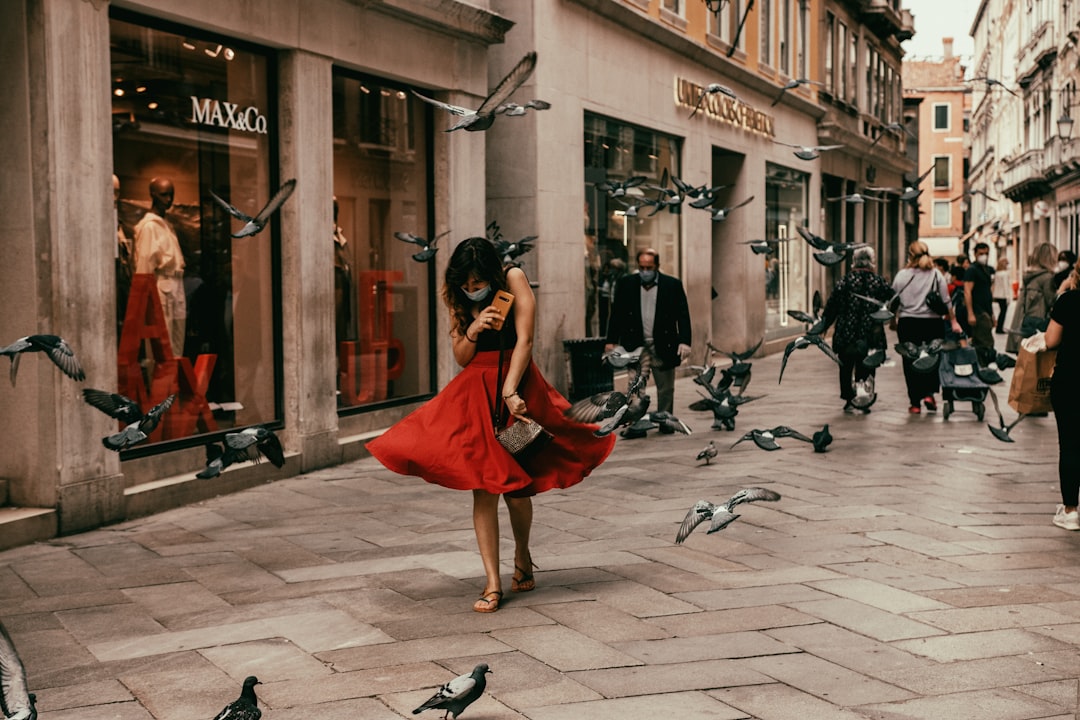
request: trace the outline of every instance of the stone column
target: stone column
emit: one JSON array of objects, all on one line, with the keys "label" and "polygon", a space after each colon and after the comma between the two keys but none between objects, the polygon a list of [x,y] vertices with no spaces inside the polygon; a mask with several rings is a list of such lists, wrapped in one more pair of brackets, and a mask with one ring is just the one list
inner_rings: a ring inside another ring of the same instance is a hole
[{"label": "stone column", "polygon": [[280,56],[279,118],[280,178],[297,178],[295,193],[281,209],[281,284],[285,426],[283,441],[288,452],[300,452],[301,472],[340,463],[342,455],[338,442],[332,233],[333,223],[333,190],[332,63],[328,58],[303,51],[288,51]]},{"label": "stone column", "polygon": [[0,57],[4,63],[4,101],[0,116],[9,157],[0,186],[0,234],[4,258],[0,272],[0,295],[5,307],[0,326],[3,344],[30,333],[60,334],[72,345],[87,374],[83,385],[65,376],[42,353],[23,356],[17,386],[1,392],[6,411],[0,426],[8,450],[0,461],[0,473],[11,481],[11,502],[19,505],[57,508],[62,532],[73,532],[120,518],[123,512],[123,483],[117,456],[103,448],[99,439],[116,425],[81,401],[81,387],[114,388],[116,381],[115,291],[112,262],[115,242],[112,213],[108,4],[81,0],[14,0],[0,8]]}]

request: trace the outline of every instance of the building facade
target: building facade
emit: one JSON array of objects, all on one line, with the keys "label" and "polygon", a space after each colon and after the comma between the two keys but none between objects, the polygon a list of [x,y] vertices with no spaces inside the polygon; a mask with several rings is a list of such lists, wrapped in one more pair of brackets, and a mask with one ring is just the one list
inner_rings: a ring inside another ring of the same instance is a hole
[{"label": "building facade", "polygon": [[973,193],[967,186],[970,152],[968,139],[969,135],[971,86],[965,82],[965,67],[952,51],[953,38],[944,38],[942,59],[938,60],[921,60],[906,62],[904,66],[904,94],[910,100],[917,101],[917,114],[919,145],[918,173],[929,172],[920,187],[923,191],[918,200],[920,216],[918,239],[926,243],[932,255],[949,257],[951,261],[963,251],[972,210],[981,206],[987,197]]},{"label": "building facade", "polygon": [[[17,0],[0,6],[0,47],[9,99],[0,114],[15,152],[4,181],[0,297],[8,306],[0,328],[9,339],[42,332],[61,334],[76,349],[88,375],[82,387],[39,358],[26,359],[9,404],[26,409],[0,421],[19,451],[1,460],[9,504],[0,518],[21,514],[38,536],[77,531],[358,457],[365,441],[428,399],[456,373],[439,291],[450,249],[463,238],[497,232],[507,239],[536,235],[535,249],[520,258],[539,299],[535,361],[558,388],[567,389],[564,340],[602,335],[608,309],[603,286],[619,268],[632,272],[637,249],[657,248],[662,271],[681,278],[689,296],[697,355],[709,341],[728,350],[777,349],[803,329],[785,311],[809,310],[815,290],[828,294],[835,271],[816,263],[796,230],[802,226],[831,239],[871,242],[888,258],[902,245],[904,209],[889,196],[868,208],[830,198],[868,185],[903,187],[905,134],[884,127],[901,120],[899,44],[912,22],[898,4],[793,0],[729,0],[715,8],[697,0],[412,0],[408,3],[352,0],[256,0],[242,5],[196,0],[180,7],[158,0]],[[416,96],[476,108],[505,73],[529,51],[538,52],[537,68],[513,99],[545,99],[551,109],[498,119],[487,132],[446,132],[454,118]],[[146,443],[116,455],[101,444],[119,425],[81,400],[83,386],[121,392],[146,408],[175,394],[173,406]],[[243,465],[210,482],[193,477],[224,433],[254,424],[275,428],[286,446],[286,467]],[[713,192],[712,208],[636,206],[675,187],[675,180]],[[295,188],[261,233],[247,235],[229,208],[252,216],[282,188]],[[441,238],[433,262],[420,263],[394,233]],[[645,181],[621,202],[598,187],[638,176]],[[794,155],[795,146],[846,145],[806,161]],[[770,239],[770,254],[753,254],[745,241]]]}]

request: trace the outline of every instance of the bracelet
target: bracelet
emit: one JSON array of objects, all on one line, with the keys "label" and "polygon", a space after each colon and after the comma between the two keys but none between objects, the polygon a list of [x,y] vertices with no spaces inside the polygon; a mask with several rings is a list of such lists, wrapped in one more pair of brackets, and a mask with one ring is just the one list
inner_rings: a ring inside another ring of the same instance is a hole
[{"label": "bracelet", "polygon": [[512,393],[502,395],[503,399],[508,399],[510,398],[518,395],[517,391],[512,392]]},{"label": "bracelet", "polygon": [[468,336],[467,329],[463,334],[466,340],[471,343],[476,344],[477,340],[472,339]]}]

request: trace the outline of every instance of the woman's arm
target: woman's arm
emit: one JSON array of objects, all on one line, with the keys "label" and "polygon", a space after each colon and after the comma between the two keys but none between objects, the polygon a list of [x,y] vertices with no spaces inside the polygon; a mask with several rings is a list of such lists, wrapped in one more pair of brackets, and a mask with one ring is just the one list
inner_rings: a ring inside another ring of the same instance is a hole
[{"label": "woman's arm", "polygon": [[469,364],[475,355],[477,346],[476,341],[483,329],[484,320],[490,307],[476,317],[461,335],[456,327],[457,319],[452,311],[450,320],[451,324],[455,326],[451,333],[454,357],[459,366],[464,367]]},{"label": "woman's arm", "polygon": [[517,336],[517,340],[511,355],[510,366],[504,379],[502,394],[509,410],[516,417],[522,418],[527,411],[526,403],[517,393],[518,386],[530,362],[534,336],[535,316],[535,297],[524,272],[519,268],[511,268],[507,273],[508,290],[516,297],[512,308]]},{"label": "woman's arm", "polygon": [[1051,319],[1045,332],[1045,341],[1047,350],[1054,349],[1059,347],[1061,343],[1063,331],[1063,326],[1055,320]]}]

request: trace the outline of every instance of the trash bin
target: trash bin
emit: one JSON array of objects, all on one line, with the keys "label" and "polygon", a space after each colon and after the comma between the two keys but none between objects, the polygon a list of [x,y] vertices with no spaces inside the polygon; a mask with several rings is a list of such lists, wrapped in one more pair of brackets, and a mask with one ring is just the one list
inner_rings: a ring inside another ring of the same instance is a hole
[{"label": "trash bin", "polygon": [[574,401],[602,392],[614,390],[612,367],[602,361],[605,342],[603,337],[589,338],[564,340],[563,342],[567,365],[567,376],[569,380],[569,400]]}]

